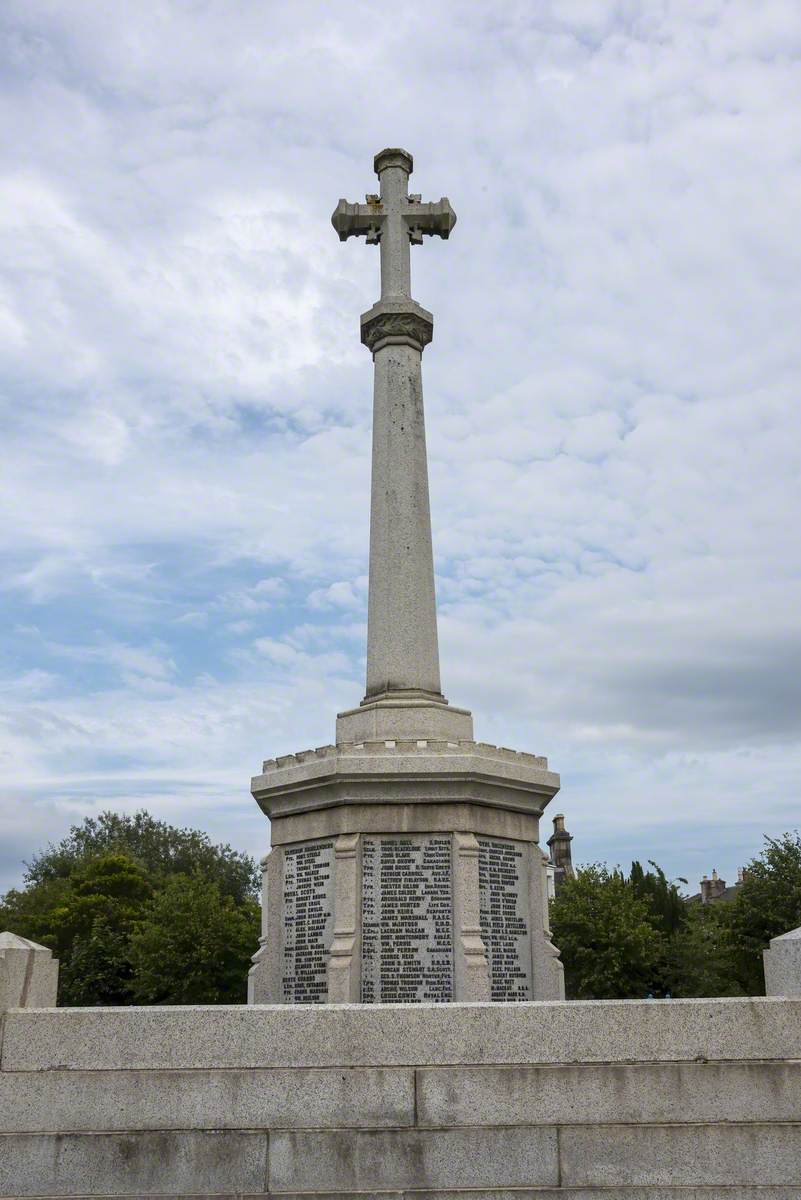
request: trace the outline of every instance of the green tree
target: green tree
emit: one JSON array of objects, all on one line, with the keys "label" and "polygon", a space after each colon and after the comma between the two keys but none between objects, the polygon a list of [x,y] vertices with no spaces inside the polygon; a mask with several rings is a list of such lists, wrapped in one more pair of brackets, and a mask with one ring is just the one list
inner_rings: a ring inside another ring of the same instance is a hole
[{"label": "green tree", "polygon": [[129,987],[131,969],[127,957],[127,945],[130,934],[153,890],[142,867],[123,854],[114,853],[76,863],[72,875],[60,880],[48,879],[23,891],[14,891],[7,896],[0,917],[3,926],[48,945],[60,960],[59,997],[63,1005],[131,1003]]},{"label": "green tree", "polygon": [[38,855],[26,867],[25,882],[29,885],[71,876],[77,865],[99,855],[115,852],[125,854],[143,867],[150,878],[166,878],[175,874],[191,875],[196,872],[217,883],[222,895],[229,895],[238,903],[257,896],[260,880],[256,864],[250,856],[235,851],[228,845],[213,845],[207,834],[197,830],[173,827],[142,810],[131,816],[107,811],[96,818],[87,818],[79,825],[73,826],[65,839]]},{"label": "green tree", "polygon": [[130,957],[133,969],[132,991],[137,1003],[166,1004],[243,1002],[246,997],[246,976],[260,931],[260,911],[254,900],[238,907],[230,897],[221,895],[218,885],[197,876],[173,876],[155,898],[130,941]]},{"label": "green tree", "polygon": [[766,845],[761,855],[750,862],[732,905],[732,930],[734,967],[738,981],[747,995],[764,994],[764,976],[762,962],[762,952],[772,938],[801,925],[801,838],[796,830],[777,839],[765,838]]},{"label": "green tree", "polygon": [[651,912],[651,922],[667,936],[674,934],[683,924],[686,918],[686,902],[676,886],[677,882],[687,883],[682,877],[677,881],[669,881],[661,867],[649,859],[649,864],[654,870],[645,872],[638,861],[632,862],[629,878],[629,882],[635,895],[646,901]]},{"label": "green tree", "polygon": [[566,992],[570,999],[639,998],[658,992],[663,987],[667,940],[654,924],[650,903],[638,896],[620,871],[611,872],[603,865],[595,864],[578,870],[575,878],[565,880],[551,906],[551,924],[555,943],[560,949],[565,969]]},{"label": "green tree", "polygon": [[708,997],[744,995],[734,964],[734,946],[732,934],[732,903],[712,903],[704,905],[695,901],[687,903],[684,922],[671,939],[668,961],[668,975],[671,994],[677,997]]},{"label": "green tree", "polygon": [[[134,940],[141,935],[144,946],[151,923],[163,921],[159,936],[170,940],[185,977],[181,987],[174,981],[159,993],[159,1002],[208,1002],[243,999],[248,961],[258,942],[258,907],[255,900],[258,873],[253,859],[226,846],[213,846],[203,832],[173,828],[141,811],[132,817],[106,813],[75,826],[61,843],[36,856],[26,871],[24,887],[10,890],[0,903],[0,926],[49,946],[60,960],[59,1001],[71,1005],[127,1004],[157,994],[152,978],[146,985],[137,978],[137,970],[153,971],[153,955],[148,960],[136,941],[138,957],[134,963]],[[164,929],[165,903],[171,905],[173,928]],[[182,890],[191,898],[182,904],[177,901]],[[192,961],[191,944],[197,944],[197,962]],[[171,957],[165,956],[162,966],[168,971]],[[207,949],[212,944],[219,961]]]}]

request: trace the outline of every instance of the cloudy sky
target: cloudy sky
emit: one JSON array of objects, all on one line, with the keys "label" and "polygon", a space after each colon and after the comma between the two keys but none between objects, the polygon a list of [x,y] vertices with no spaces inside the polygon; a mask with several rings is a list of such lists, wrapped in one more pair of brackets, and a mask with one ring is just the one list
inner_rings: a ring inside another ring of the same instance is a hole
[{"label": "cloudy sky", "polygon": [[801,9],[795,0],[543,0],[415,4],[246,0],[145,0],[129,5],[79,0],[4,0],[0,14],[3,137],[0,141],[3,634],[0,664],[0,889],[20,881],[23,860],[89,813],[141,808],[263,854],[269,831],[247,788],[263,758],[332,741],[334,714],[363,695],[372,361],[358,339],[358,315],[377,298],[378,252],[361,241],[340,245],[329,223],[336,200],[375,190],[372,155],[387,144],[414,152],[413,190],[450,199],[459,217],[452,239],[413,248],[413,293],[437,318],[424,369],[444,692],[473,711],[480,739],[549,755],[578,861],[652,859],[693,882],[715,866],[728,880],[770,835],[801,825],[801,338]]}]

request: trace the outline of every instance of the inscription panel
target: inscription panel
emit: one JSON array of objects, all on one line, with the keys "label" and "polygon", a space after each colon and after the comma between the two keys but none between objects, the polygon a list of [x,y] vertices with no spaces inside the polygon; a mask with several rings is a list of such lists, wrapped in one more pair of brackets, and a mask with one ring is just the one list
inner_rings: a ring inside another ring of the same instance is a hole
[{"label": "inscription panel", "polygon": [[327,1001],[327,959],[333,936],[333,880],[334,842],[330,840],[291,847],[284,850],[282,993],[284,1003],[321,1003]]},{"label": "inscription panel", "polygon": [[525,843],[479,838],[479,881],[481,934],[486,948],[490,981],[490,998],[494,1001],[529,1001],[532,993],[529,900],[529,867],[531,847]]},{"label": "inscription panel", "polygon": [[362,837],[362,936],[361,999],[363,1003],[450,1002],[453,998],[452,846],[450,836],[424,836]]}]

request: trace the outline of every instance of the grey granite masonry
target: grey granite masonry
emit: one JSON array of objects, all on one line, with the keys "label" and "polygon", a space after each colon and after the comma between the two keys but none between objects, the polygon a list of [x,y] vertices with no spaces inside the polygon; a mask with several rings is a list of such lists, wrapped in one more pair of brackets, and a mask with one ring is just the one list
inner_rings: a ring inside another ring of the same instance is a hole
[{"label": "grey granite masonry", "polygon": [[239,1197],[362,1200],[372,1197],[490,1200],[591,1200],[801,1200],[801,999],[440,1004],[230,1006],[108,1009],[12,1009],[0,1028],[0,1197]]},{"label": "grey granite masonry", "polygon": [[408,192],[413,157],[402,149],[386,149],[375,157],[380,190],[358,205],[341,199],[331,220],[341,240],[361,235],[380,247],[381,297],[361,318],[361,337],[374,359],[374,391],[366,693],[360,705],[337,715],[335,745],[266,761],[251,791],[271,823],[272,851],[263,861],[263,931],[248,984],[251,1003],[525,1001],[563,997],[563,971],[549,934],[545,858],[539,847],[539,818],[560,785],[545,759],[475,742],[470,711],[449,705],[441,690],[422,384],[422,353],[433,337],[433,316],[411,296],[410,246],[429,234],[448,238],[457,220],[447,198],[431,204]]},{"label": "grey granite masonry", "polygon": [[769,947],[763,951],[766,996],[801,996],[801,926],[784,934],[771,939]]},{"label": "grey granite masonry", "polygon": [[0,1015],[6,1009],[13,1007],[41,1007],[56,1006],[57,1000],[59,961],[53,957],[51,949],[5,930],[0,935]]}]

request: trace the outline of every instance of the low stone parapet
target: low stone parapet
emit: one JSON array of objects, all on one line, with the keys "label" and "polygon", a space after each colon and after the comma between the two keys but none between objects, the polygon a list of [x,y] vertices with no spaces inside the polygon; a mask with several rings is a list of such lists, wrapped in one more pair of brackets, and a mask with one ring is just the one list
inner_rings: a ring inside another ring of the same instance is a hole
[{"label": "low stone parapet", "polygon": [[5,1016],[0,1054],[0,1196],[216,1196],[422,1199],[519,1200],[620,1200],[801,1200],[801,1000],[728,1000],[369,1006],[241,1006],[107,1009],[11,1010]]}]

